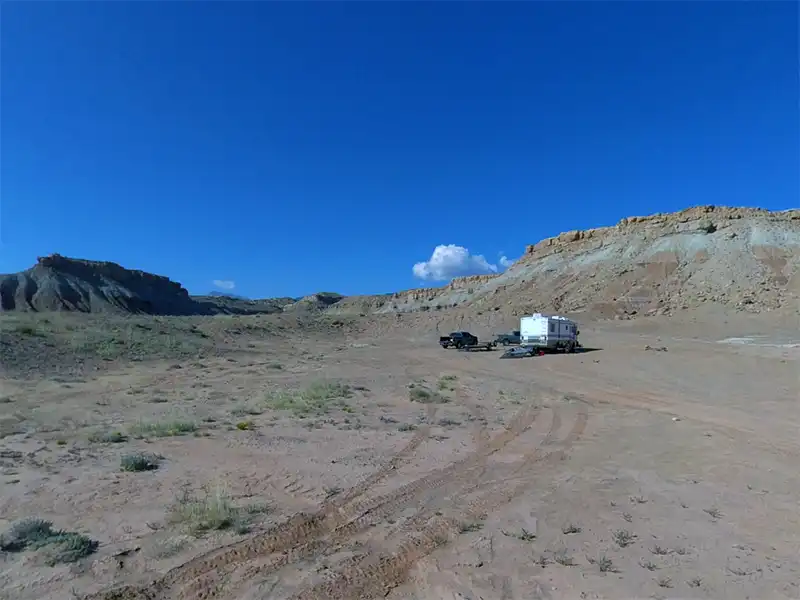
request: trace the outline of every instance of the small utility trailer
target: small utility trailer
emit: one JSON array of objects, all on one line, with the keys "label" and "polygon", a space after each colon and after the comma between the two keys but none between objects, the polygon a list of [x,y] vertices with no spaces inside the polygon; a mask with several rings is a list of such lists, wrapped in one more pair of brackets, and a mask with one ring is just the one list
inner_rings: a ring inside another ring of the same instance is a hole
[{"label": "small utility trailer", "polygon": [[507,350],[498,358],[503,359],[509,359],[524,358],[536,356],[541,356],[545,353],[541,350],[531,346],[518,346]]},{"label": "small utility trailer", "polygon": [[497,346],[496,342],[488,342],[472,344],[464,346],[458,348],[458,350],[463,352],[482,351],[489,351],[493,350]]}]

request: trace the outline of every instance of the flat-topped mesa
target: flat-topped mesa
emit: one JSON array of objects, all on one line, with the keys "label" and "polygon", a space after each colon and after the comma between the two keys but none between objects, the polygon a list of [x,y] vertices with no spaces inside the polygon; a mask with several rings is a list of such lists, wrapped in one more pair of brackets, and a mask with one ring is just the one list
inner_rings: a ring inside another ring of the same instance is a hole
[{"label": "flat-topped mesa", "polygon": [[672,213],[661,213],[645,216],[634,216],[621,219],[616,225],[585,230],[571,230],[546,239],[526,247],[525,254],[533,254],[545,249],[553,250],[569,244],[586,240],[598,240],[624,232],[628,232],[633,228],[663,228],[667,232],[700,232],[711,233],[726,226],[730,222],[742,219],[763,219],[771,221],[789,221],[800,220],[800,208],[782,211],[773,211],[757,208],[733,207],[707,205],[693,207]]},{"label": "flat-topped mesa", "polygon": [[71,275],[83,279],[89,279],[99,276],[123,284],[144,285],[153,290],[159,290],[189,299],[189,292],[180,283],[173,281],[165,276],[150,273],[140,270],[128,269],[116,263],[108,261],[96,261],[84,259],[71,258],[55,253],[50,255],[37,258],[37,263],[34,267],[46,268],[67,275]]}]

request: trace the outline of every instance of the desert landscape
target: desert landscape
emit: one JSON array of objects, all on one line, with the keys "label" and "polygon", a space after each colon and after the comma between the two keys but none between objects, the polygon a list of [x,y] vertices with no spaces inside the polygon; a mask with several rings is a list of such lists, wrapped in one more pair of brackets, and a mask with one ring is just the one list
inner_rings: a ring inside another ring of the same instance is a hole
[{"label": "desert landscape", "polygon": [[[348,298],[329,291],[302,298],[256,300],[190,295],[178,282],[113,264],[51,255],[24,272],[0,276],[0,385],[0,597],[17,600],[111,599],[413,599],[800,598],[800,212],[703,206],[672,214],[627,218],[613,227],[565,233],[535,244],[504,274],[458,278],[444,287]],[[518,326],[520,316],[540,311],[566,315],[580,323],[582,352],[498,361],[500,352],[467,353],[439,348],[438,335],[465,328],[483,339]]]}]

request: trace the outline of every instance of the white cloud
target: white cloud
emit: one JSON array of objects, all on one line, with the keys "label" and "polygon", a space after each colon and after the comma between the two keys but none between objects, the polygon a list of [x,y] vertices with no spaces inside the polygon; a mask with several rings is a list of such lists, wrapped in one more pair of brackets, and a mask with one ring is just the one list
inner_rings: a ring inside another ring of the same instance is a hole
[{"label": "white cloud", "polygon": [[218,288],[226,290],[233,290],[235,287],[235,282],[230,280],[213,280],[213,285]]},{"label": "white cloud", "polygon": [[515,263],[515,259],[510,259],[504,255],[500,257],[499,261],[499,265],[504,268],[508,268]]},{"label": "white cloud", "polygon": [[496,264],[489,263],[483,255],[471,255],[468,249],[454,244],[440,245],[435,248],[429,260],[416,263],[412,269],[414,276],[422,280],[441,281],[449,280],[455,277],[470,275],[496,273],[500,270]]}]

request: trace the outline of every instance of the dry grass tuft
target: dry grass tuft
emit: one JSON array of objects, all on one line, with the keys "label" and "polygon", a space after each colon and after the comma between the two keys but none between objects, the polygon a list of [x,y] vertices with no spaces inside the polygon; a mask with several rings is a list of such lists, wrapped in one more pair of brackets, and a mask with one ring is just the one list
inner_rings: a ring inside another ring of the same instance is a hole
[{"label": "dry grass tuft", "polygon": [[431,390],[423,386],[415,386],[409,390],[409,401],[426,404],[445,403],[449,401],[446,397],[439,393]]},{"label": "dry grass tuft", "polygon": [[296,416],[303,417],[312,415],[316,416],[325,414],[334,408],[343,409],[347,407],[346,399],[352,397],[352,389],[347,385],[340,382],[316,381],[303,390],[286,391],[282,390],[269,392],[266,396],[265,401],[267,407],[273,410],[283,410],[291,412]]},{"label": "dry grass tuft", "polygon": [[169,437],[185,435],[197,431],[198,427],[194,422],[179,420],[174,421],[144,422],[140,422],[130,428],[130,432],[131,436],[139,439],[155,437]]},{"label": "dry grass tuft", "polygon": [[194,535],[201,535],[207,531],[233,529],[239,533],[246,533],[257,516],[268,511],[268,507],[261,505],[235,506],[229,494],[221,486],[216,486],[210,489],[206,489],[199,495],[186,490],[179,496],[170,508],[169,523],[181,525]]}]

